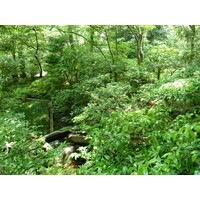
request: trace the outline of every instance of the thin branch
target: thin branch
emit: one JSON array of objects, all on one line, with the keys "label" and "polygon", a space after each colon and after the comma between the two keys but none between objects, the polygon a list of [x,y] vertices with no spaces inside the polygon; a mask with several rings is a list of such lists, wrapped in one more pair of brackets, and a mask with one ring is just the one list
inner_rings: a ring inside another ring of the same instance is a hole
[{"label": "thin branch", "polygon": [[131,32],[134,36],[136,40],[137,42],[138,40],[138,36],[130,26],[131,25],[127,25],[127,26]]},{"label": "thin branch", "polygon": [[27,46],[32,48],[32,49],[36,50],[37,49],[33,46],[24,41],[24,44],[27,45]]},{"label": "thin branch", "polygon": [[39,49],[39,45],[38,40],[37,33],[35,29],[36,28],[31,29],[34,31],[36,40],[36,50],[35,54],[37,54]]},{"label": "thin branch", "polygon": [[[101,33],[99,29],[98,29],[94,26],[93,25],[89,25],[89,27],[90,27],[96,31],[100,33]],[[103,30],[102,28],[101,32]],[[99,27],[98,26],[98,28],[99,28]]]},{"label": "thin branch", "polygon": [[111,49],[111,48],[108,35],[107,30],[104,30],[106,38],[107,43],[108,45],[109,51],[112,57],[113,65],[115,62],[115,61],[113,53]]},{"label": "thin branch", "polygon": [[45,102],[50,102],[50,100],[41,99],[29,98],[25,98],[28,100],[40,101]]},{"label": "thin branch", "polygon": [[116,44],[116,62],[118,59],[119,52],[118,47],[118,40],[117,36],[118,36],[117,28],[115,26],[115,36],[116,42],[115,40]]},{"label": "thin branch", "polygon": [[83,38],[88,42],[90,43],[97,48],[106,60],[107,60],[107,58],[103,52],[98,46],[93,43],[88,39],[84,36],[75,32],[71,31],[71,32],[64,31],[60,29],[57,29],[60,31],[66,34],[67,33],[69,33],[77,35]]}]

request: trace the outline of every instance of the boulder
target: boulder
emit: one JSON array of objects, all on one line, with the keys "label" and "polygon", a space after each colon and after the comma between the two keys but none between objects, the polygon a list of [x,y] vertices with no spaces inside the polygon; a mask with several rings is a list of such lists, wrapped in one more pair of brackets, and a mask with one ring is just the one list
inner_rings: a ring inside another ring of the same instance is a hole
[{"label": "boulder", "polygon": [[59,131],[55,131],[47,135],[45,135],[45,138],[46,142],[51,142],[55,140],[61,139],[65,137],[72,132],[68,131],[65,131],[57,130]]},{"label": "boulder", "polygon": [[62,159],[62,163],[65,164],[65,163],[68,159],[70,155],[71,154],[75,152],[80,146],[75,144],[69,144],[65,147],[64,148],[64,154]]},{"label": "boulder", "polygon": [[50,145],[50,144],[46,142],[43,146],[42,148],[46,151],[48,151],[54,148]]},{"label": "boulder", "polygon": [[86,139],[86,136],[85,136],[78,134],[69,134],[67,140],[74,143],[79,144],[88,145],[89,143],[89,139]]}]

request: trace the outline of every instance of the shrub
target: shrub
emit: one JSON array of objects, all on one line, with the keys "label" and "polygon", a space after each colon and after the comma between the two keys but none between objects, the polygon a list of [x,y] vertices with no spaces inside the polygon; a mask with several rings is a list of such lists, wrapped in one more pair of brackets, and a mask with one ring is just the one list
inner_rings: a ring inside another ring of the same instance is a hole
[{"label": "shrub", "polygon": [[46,173],[50,170],[57,159],[62,155],[63,151],[62,152],[62,146],[58,147],[60,148],[50,150],[46,152],[43,148],[45,141],[43,137],[39,137],[38,133],[35,132],[28,127],[28,123],[24,119],[23,114],[20,114],[8,112],[4,114],[1,112],[0,123],[0,160],[1,174],[7,175],[34,174],[42,174]]}]

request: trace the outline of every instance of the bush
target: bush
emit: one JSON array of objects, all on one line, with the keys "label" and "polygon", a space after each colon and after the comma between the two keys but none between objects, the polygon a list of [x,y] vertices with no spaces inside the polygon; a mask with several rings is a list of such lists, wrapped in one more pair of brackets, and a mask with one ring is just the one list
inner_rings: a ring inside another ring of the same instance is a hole
[{"label": "bush", "polygon": [[[60,157],[62,156],[63,151],[61,145],[59,148],[46,151],[43,148],[45,141],[43,137],[39,137],[38,133],[28,127],[28,123],[24,119],[23,114],[20,114],[8,112],[6,113],[1,113],[0,122],[0,159],[1,161],[0,166],[1,170],[1,174],[7,175],[34,174],[45,174],[51,169],[53,164],[55,165],[56,161]],[[58,172],[59,167],[56,171]]]},{"label": "bush", "polygon": [[[141,148],[142,150],[137,153],[133,159],[134,161],[134,167],[133,174],[150,174],[154,175],[175,174],[194,174],[200,171],[200,156],[199,141],[198,134],[200,133],[200,129],[199,116],[197,115],[188,114],[184,116],[179,116],[172,122],[170,127],[162,130],[155,130],[146,134],[147,142]],[[198,118],[195,120],[191,119],[194,117]]]},{"label": "bush", "polygon": [[131,89],[130,85],[123,83],[118,82],[120,83],[108,83],[105,87],[101,87],[94,90],[91,94],[91,98],[89,104],[84,109],[83,113],[78,116],[74,118],[74,122],[80,122],[82,121],[94,124],[94,123],[99,122],[100,119],[109,115],[109,113],[118,109],[128,109],[130,105],[130,99],[128,95]]}]

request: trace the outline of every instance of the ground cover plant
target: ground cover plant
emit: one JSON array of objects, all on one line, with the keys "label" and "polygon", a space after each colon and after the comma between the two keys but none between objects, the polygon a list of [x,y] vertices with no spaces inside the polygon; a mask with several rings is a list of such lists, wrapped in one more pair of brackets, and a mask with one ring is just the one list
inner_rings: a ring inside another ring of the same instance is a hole
[{"label": "ground cover plant", "polygon": [[[38,175],[42,174],[79,175],[200,175],[200,66],[199,47],[200,25],[194,25],[152,25],[87,25],[83,26],[73,25],[60,26],[40,25],[0,25],[0,32],[1,36],[0,41],[0,174],[11,175]],[[68,134],[56,139],[52,137],[60,134]],[[55,132],[54,136],[48,135]]]}]

